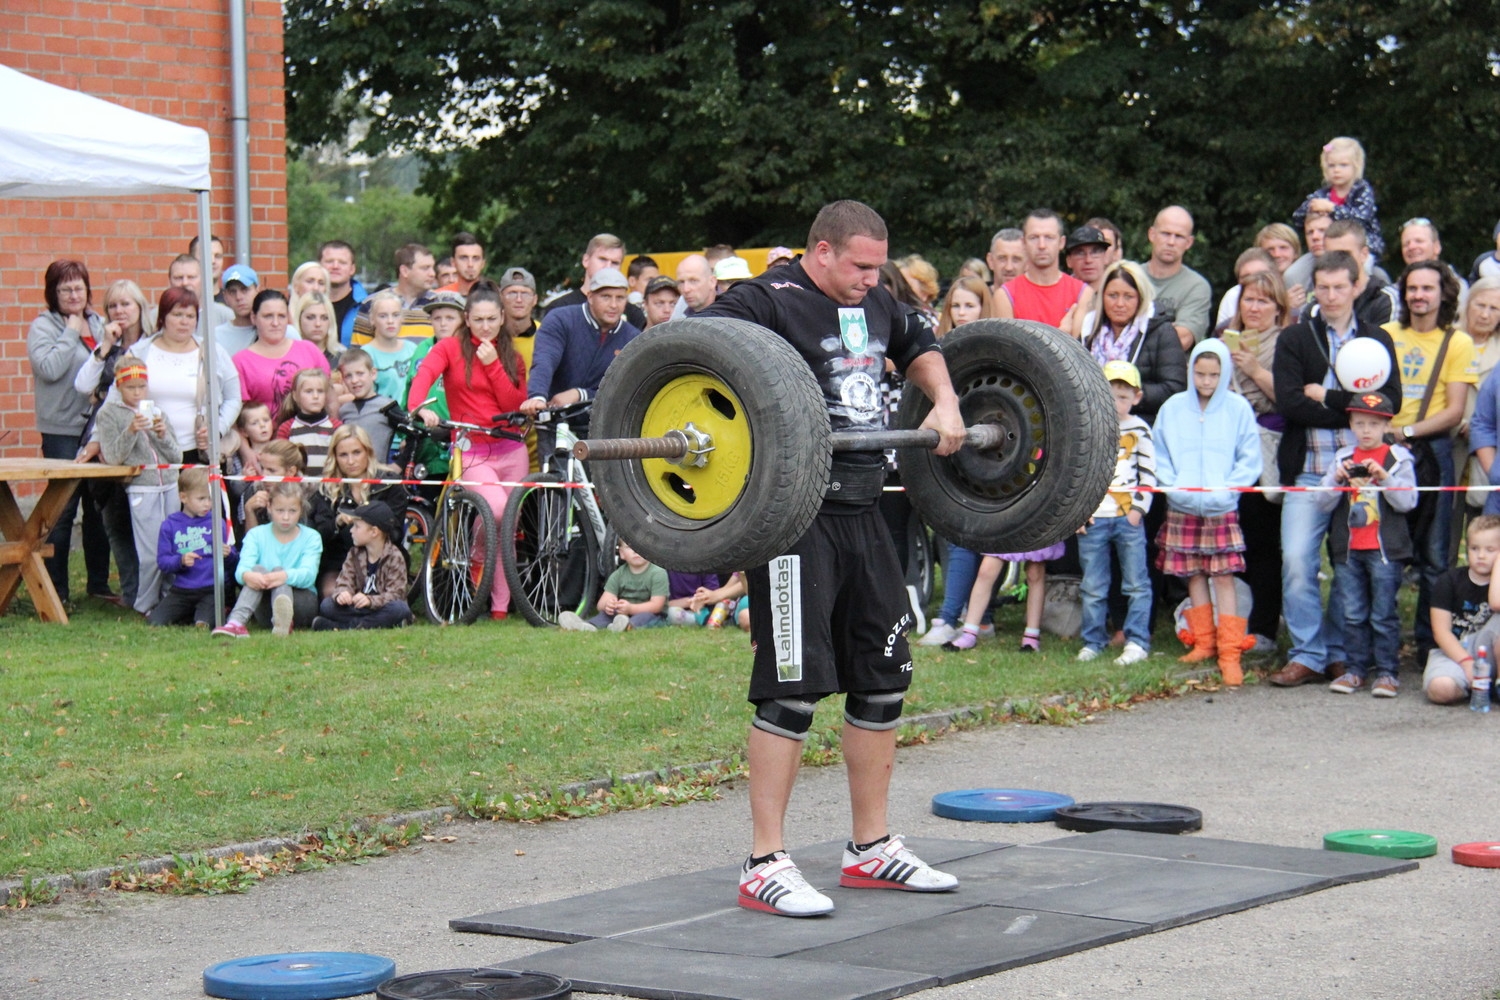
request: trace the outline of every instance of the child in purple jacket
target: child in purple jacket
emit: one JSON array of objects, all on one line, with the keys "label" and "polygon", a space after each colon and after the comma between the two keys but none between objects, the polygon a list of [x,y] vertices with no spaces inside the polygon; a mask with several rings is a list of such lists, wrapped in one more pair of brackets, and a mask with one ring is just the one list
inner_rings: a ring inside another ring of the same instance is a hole
[{"label": "child in purple jacket", "polygon": [[[212,627],[215,621],[211,507],[212,497],[207,468],[184,469],[177,478],[181,510],[168,516],[159,529],[156,560],[159,570],[172,578],[171,586],[149,616],[150,625],[157,626],[193,623],[199,627]],[[227,518],[224,524],[226,577],[232,570],[234,558]]]}]

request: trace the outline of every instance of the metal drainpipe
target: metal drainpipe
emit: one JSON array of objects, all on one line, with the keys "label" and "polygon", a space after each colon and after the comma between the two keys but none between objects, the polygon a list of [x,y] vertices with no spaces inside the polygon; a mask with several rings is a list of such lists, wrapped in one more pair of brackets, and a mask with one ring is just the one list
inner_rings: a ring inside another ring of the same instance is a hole
[{"label": "metal drainpipe", "polygon": [[247,88],[247,57],[245,0],[229,0],[232,95],[232,123],[235,263],[251,266],[251,239],[250,184],[248,153],[248,132],[249,118]]}]

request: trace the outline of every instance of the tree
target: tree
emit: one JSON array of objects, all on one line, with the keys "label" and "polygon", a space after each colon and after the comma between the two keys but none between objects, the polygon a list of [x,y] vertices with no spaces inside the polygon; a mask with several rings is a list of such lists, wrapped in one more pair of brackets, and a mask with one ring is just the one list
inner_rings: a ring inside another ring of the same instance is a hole
[{"label": "tree", "polygon": [[1500,0],[1251,2],[1247,0],[1039,0],[903,3],[862,0],[384,0],[287,0],[288,125],[294,143],[341,138],[360,115],[369,119],[361,150],[421,149],[437,220],[477,219],[497,200],[509,210],[487,235],[508,259],[531,261],[544,277],[560,277],[594,231],[617,231],[635,247],[799,243],[817,206],[836,197],[861,197],[887,216],[895,250],[920,249],[950,272],[960,258],[984,251],[991,231],[1047,204],[1075,222],[1097,213],[1115,217],[1138,255],[1152,214],[1164,204],[1183,203],[1197,215],[1201,240],[1191,261],[1220,278],[1260,224],[1283,219],[1318,182],[1317,150],[1337,133],[1362,137],[1388,226],[1413,213],[1444,220],[1453,258],[1481,249],[1500,207],[1500,78],[1496,78]]},{"label": "tree", "polygon": [[419,242],[430,247],[438,258],[445,256],[445,242],[432,226],[432,200],[427,196],[407,193],[386,184],[371,184],[341,197],[339,184],[316,177],[330,171],[316,171],[304,159],[288,160],[289,259],[295,265],[318,258],[318,245],[329,238],[340,238],[353,245],[361,276],[370,283],[395,281],[394,251],[408,242]]}]

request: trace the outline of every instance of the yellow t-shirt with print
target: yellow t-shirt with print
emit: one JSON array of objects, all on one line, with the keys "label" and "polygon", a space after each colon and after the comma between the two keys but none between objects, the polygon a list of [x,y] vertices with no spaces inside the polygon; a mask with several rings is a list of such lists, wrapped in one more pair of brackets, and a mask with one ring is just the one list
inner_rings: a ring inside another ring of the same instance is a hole
[{"label": "yellow t-shirt with print", "polygon": [[[1422,334],[1395,321],[1382,326],[1392,338],[1402,386],[1402,406],[1392,421],[1393,427],[1399,428],[1416,423],[1433,365],[1441,347],[1444,331],[1438,328]],[[1447,384],[1461,382],[1473,386],[1478,384],[1478,368],[1472,339],[1464,331],[1454,331],[1427,411],[1428,417],[1440,412],[1447,407]]]}]

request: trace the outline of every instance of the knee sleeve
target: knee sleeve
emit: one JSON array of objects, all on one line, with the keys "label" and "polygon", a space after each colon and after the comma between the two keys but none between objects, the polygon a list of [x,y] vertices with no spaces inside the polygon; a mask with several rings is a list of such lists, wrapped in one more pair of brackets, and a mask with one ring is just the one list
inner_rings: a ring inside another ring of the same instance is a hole
[{"label": "knee sleeve", "polygon": [[870,693],[850,693],[846,695],[845,719],[849,724],[862,729],[876,731],[892,730],[898,726],[904,703],[904,691]]},{"label": "knee sleeve", "polygon": [[795,698],[766,699],[758,703],[753,720],[753,726],[771,734],[798,741],[805,741],[812,722],[816,702]]}]

